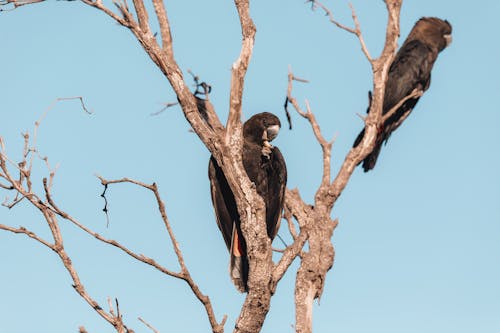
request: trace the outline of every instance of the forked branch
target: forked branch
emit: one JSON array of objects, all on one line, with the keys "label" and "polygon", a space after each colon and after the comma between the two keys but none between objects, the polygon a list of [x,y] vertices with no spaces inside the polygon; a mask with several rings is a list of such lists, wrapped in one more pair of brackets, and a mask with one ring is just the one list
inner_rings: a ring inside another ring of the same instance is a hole
[{"label": "forked branch", "polygon": [[[314,210],[298,219],[300,225],[307,225],[309,250],[301,256],[301,264],[297,273],[295,289],[296,319],[296,332],[305,333],[312,333],[312,308],[313,300],[320,297],[323,290],[327,272],[332,268],[335,253],[331,240],[332,234],[339,221],[330,218],[333,206],[345,188],[355,168],[372,150],[374,146],[377,128],[382,122],[382,107],[383,97],[388,70],[393,58],[399,33],[399,14],[402,0],[385,0],[389,18],[387,26],[386,39],[384,50],[379,58],[374,59],[370,56],[363,39],[359,22],[353,7],[351,9],[356,28],[352,29],[341,24],[334,19],[332,13],[318,1],[312,0],[313,5],[319,6],[327,13],[331,22],[340,28],[356,35],[360,41],[363,52],[371,63],[374,77],[374,94],[369,114],[365,121],[365,135],[360,145],[350,150],[334,180],[330,184],[330,160],[331,144],[329,147],[321,134],[318,125],[307,103],[307,111],[303,112],[291,94],[293,74],[289,73],[287,96],[287,102],[290,101],[300,115],[307,119],[311,124],[316,137],[323,150],[323,181],[316,192]],[[293,193],[287,192],[287,206],[291,200]]]},{"label": "forked branch", "polygon": [[287,100],[291,103],[298,114],[307,119],[311,126],[314,134],[316,138],[322,149],[323,157],[323,169],[322,184],[327,186],[330,182],[331,174],[331,152],[334,141],[334,139],[327,141],[322,134],[320,127],[314,115],[311,110],[308,100],[305,101],[306,105],[306,111],[304,112],[295,98],[292,94],[293,85],[293,81],[308,82],[307,80],[301,79],[294,76],[293,72],[289,69],[288,77],[287,96]]},{"label": "forked branch", "polygon": [[373,64],[373,60],[367,47],[364,40],[361,29],[360,23],[353,5],[350,2],[349,5],[351,12],[352,18],[356,28],[352,28],[345,25],[336,20],[331,10],[330,10],[318,0],[309,0],[306,2],[311,2],[313,10],[317,7],[323,10],[328,17],[330,22],[339,28],[357,36],[361,46],[362,50],[369,62]]},{"label": "forked branch", "polygon": [[[137,254],[115,240],[106,239],[83,224],[66,212],[59,208],[52,196],[51,189],[56,169],[51,169],[47,157],[41,157],[36,146],[37,134],[40,126],[47,114],[59,101],[75,99],[79,99],[82,105],[83,110],[89,113],[81,97],[57,98],[35,123],[34,133],[31,139],[29,133],[23,134],[24,142],[22,160],[17,163],[8,158],[4,141],[0,138],[0,176],[8,184],[1,187],[18,193],[12,203],[5,205],[11,208],[23,199],[27,200],[42,213],[52,234],[53,242],[43,239],[33,232],[23,227],[15,228],[0,223],[0,229],[14,233],[23,234],[39,242],[57,253],[73,281],[74,288],[87,303],[107,321],[114,326],[118,333],[125,332],[127,328],[122,321],[121,315],[112,311],[106,312],[86,291],[63,245],[63,236],[59,227],[58,217],[70,222],[81,230],[102,242],[116,247],[133,258],[151,266],[163,273],[183,280],[188,284],[195,295],[205,307],[213,332],[222,332],[226,317],[218,324],[209,298],[202,293],[192,278],[186,266],[178,243],[174,235],[166,213],[165,206],[161,198],[156,184],[149,185],[138,181],[127,178],[109,181],[99,177],[103,185],[127,182],[146,188],[154,193],[160,214],[167,230],[179,262],[181,268],[179,273],[170,270],[160,265],[153,259],[141,254]],[[44,194],[42,198],[33,192],[31,176],[34,164],[34,156],[39,156],[45,163],[49,171],[49,179],[43,178]],[[12,174],[9,164],[20,177],[16,179]]]},{"label": "forked branch", "polygon": [[[47,202],[42,200],[35,194],[27,189],[12,176],[5,162],[6,158],[4,152],[0,152],[0,163],[3,175],[21,196],[26,198],[34,207],[38,209],[44,218],[51,232],[52,238],[51,242],[43,239],[33,232],[23,227],[15,228],[1,224],[0,229],[11,232],[25,235],[48,247],[58,255],[66,270],[69,274],[73,282],[73,287],[78,294],[104,319],[114,327],[118,333],[124,333],[127,329],[121,318],[105,311],[87,292],[76,271],[68,254],[67,253],[63,244],[63,236],[59,227],[59,222],[52,206]],[[31,177],[29,172],[28,179]]]},{"label": "forked branch", "polygon": [[397,42],[399,35],[399,18],[402,0],[385,0],[388,14],[388,18],[384,48],[380,56],[372,61],[373,83],[374,81],[373,94],[368,115],[365,120],[365,135],[360,144],[356,147],[351,149],[345,158],[343,163],[335,178],[325,193],[325,203],[328,210],[332,209],[333,205],[344,189],[348,182],[355,168],[372,150],[375,144],[377,129],[383,122],[382,111],[383,99],[389,68],[392,62],[397,46]]},{"label": "forked branch", "polygon": [[[154,194],[162,220],[166,228],[180,267],[180,272],[176,273],[169,271],[162,267],[152,260],[142,255],[138,256],[135,254],[113,243],[111,244],[118,247],[136,259],[146,263],[173,277],[175,277],[183,280],[188,284],[192,291],[198,299],[204,306],[210,323],[212,327],[212,331],[215,333],[223,332],[227,316],[225,316],[220,323],[216,320],[212,305],[209,297],[203,294],[191,276],[187,267],[178,242],[173,231],[166,212],[165,205],[161,197],[156,182],[150,185],[139,181],[127,178],[124,178],[116,180],[107,180],[100,176],[98,177],[103,185],[122,183],[131,183],[149,190]],[[95,237],[102,240],[100,236],[99,237],[94,233],[90,233]],[[87,228],[80,226],[80,228],[85,228],[88,233]],[[103,240],[104,242],[108,243],[107,241]]]}]

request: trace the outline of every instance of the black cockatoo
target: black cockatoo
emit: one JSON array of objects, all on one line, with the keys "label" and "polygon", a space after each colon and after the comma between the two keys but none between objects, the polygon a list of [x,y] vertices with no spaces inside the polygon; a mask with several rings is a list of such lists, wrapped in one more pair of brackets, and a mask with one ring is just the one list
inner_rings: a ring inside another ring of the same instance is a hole
[{"label": "black cockatoo", "polygon": [[[279,149],[269,144],[277,135],[281,125],[279,119],[271,113],[265,112],[254,115],[243,124],[243,137],[244,141],[242,153],[243,166],[250,180],[255,184],[257,193],[263,198],[266,209],[267,234],[272,241],[277,233],[279,228],[284,201],[284,197],[287,179],[287,173],[285,161]],[[237,289],[242,292],[247,291],[249,265],[246,253],[246,243],[241,231],[239,215],[234,197],[223,171],[212,156],[209,163],[209,177],[211,188],[211,195],[218,226],[230,253],[230,275]]]},{"label": "black cockatoo", "polygon": [[[439,53],[451,43],[451,37],[452,27],[448,21],[433,17],[423,17],[416,23],[402,46],[397,53],[389,70],[385,91],[382,114],[388,113],[392,108],[416,89],[424,92],[430,87],[431,71]],[[377,135],[375,147],[371,153],[362,162],[365,173],[374,168],[383,143],[387,141],[393,131],[397,129],[413,109],[420,98],[416,97],[406,101],[384,122]],[[355,140],[353,147],[357,147],[364,135],[364,129]]]}]

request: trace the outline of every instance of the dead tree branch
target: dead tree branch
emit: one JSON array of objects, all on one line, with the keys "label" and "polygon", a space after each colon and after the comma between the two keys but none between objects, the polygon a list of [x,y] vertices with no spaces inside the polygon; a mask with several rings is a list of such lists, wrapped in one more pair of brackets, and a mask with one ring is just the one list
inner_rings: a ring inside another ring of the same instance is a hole
[{"label": "dead tree branch", "polygon": [[15,228],[2,224],[0,224],[0,229],[7,231],[9,231],[16,234],[24,234],[29,237],[35,240],[44,245],[52,250],[54,250],[54,245],[40,237],[35,233],[21,226],[19,228]]},{"label": "dead tree branch", "polygon": [[350,2],[349,5],[351,12],[352,18],[356,28],[351,28],[341,23],[335,19],[331,10],[330,10],[318,0],[309,0],[307,2],[312,2],[312,8],[314,9],[317,7],[323,10],[328,17],[330,22],[339,28],[357,36],[361,46],[363,52],[370,63],[373,63],[373,60],[367,47],[364,40],[360,26],[359,20],[357,16],[356,12],[352,4]]},{"label": "dead tree branch", "polygon": [[[333,181],[330,180],[330,166],[331,150],[333,142],[327,142],[324,138],[307,102],[306,103],[307,111],[303,111],[291,94],[292,89],[293,73],[289,72],[288,81],[287,97],[298,113],[309,121],[317,140],[323,151],[323,178],[314,198],[314,210],[309,210],[304,216],[297,218],[302,229],[307,227],[309,250],[301,256],[301,264],[297,273],[295,291],[296,315],[296,332],[305,333],[312,332],[312,308],[313,300],[320,297],[323,291],[326,274],[333,265],[335,252],[331,240],[332,234],[339,221],[331,219],[330,215],[334,204],[345,188],[355,168],[373,149],[375,142],[377,128],[383,122],[382,111],[383,98],[389,67],[392,62],[397,46],[397,39],[399,35],[399,16],[402,0],[385,0],[389,18],[387,25],[385,45],[381,55],[376,59],[372,58],[365,44],[358,19],[353,7],[351,6],[352,16],[355,23],[355,30],[340,23],[333,18],[332,12],[319,2],[315,0],[311,0],[313,5],[321,8],[329,17],[331,22],[340,28],[357,36],[360,42],[363,52],[371,64],[374,78],[374,93],[369,113],[365,120],[365,135],[361,144],[349,151],[341,167]],[[295,205],[302,200],[288,190],[286,201],[287,207]]]},{"label": "dead tree branch", "polygon": [[233,63],[232,68],[230,98],[230,112],[227,123],[226,142],[230,142],[232,137],[241,137],[240,130],[241,132],[241,120],[242,102],[244,79],[252,55],[256,32],[256,28],[250,16],[249,7],[249,0],[234,0],[240,21],[242,36],[242,42],[240,54],[237,60]]},{"label": "dead tree branch", "polygon": [[[192,278],[187,268],[178,243],[173,232],[167,216],[164,203],[161,198],[156,184],[149,185],[142,182],[126,178],[115,180],[109,180],[99,177],[103,185],[119,183],[131,183],[149,190],[153,192],[157,203],[159,211],[177,256],[180,267],[180,272],[174,272],[158,264],[155,260],[144,255],[135,253],[115,240],[106,239],[81,223],[69,214],[59,208],[52,196],[50,184],[47,178],[43,178],[44,200],[33,192],[26,184],[31,184],[32,163],[27,170],[18,167],[24,177],[24,183],[15,179],[11,174],[6,162],[8,159],[3,148],[0,154],[0,163],[1,175],[20,196],[21,198],[25,198],[42,213],[52,234],[53,243],[43,239],[33,232],[23,227],[15,228],[6,225],[0,224],[0,229],[19,234],[24,234],[29,237],[48,247],[57,253],[73,281],[73,287],[84,300],[102,317],[112,325],[120,333],[128,331],[117,308],[117,314],[110,306],[110,312],[106,312],[86,291],[63,245],[63,236],[59,227],[58,217],[70,222],[81,230],[102,242],[116,247],[128,255],[137,260],[153,267],[167,275],[184,280],[188,284],[195,295],[205,307],[213,332],[221,333],[227,317],[225,315],[221,323],[217,322],[209,297],[203,294]],[[17,165],[27,166],[26,160],[27,154],[23,154],[24,160]],[[56,171],[50,171],[52,180]],[[34,149],[28,146],[24,151]],[[37,121],[36,126],[41,124]],[[20,201],[19,198],[14,204]]]},{"label": "dead tree branch", "polygon": [[4,7],[6,7],[10,5],[11,7],[6,9],[2,8],[0,8],[0,12],[5,11],[11,11],[19,7],[26,5],[43,2],[46,0],[0,0],[0,7],[6,6]]},{"label": "dead tree branch", "polygon": [[144,318],[138,317],[138,320],[142,322],[145,325],[151,330],[154,332],[152,333],[160,333],[159,331],[143,319]]},{"label": "dead tree branch", "polygon": [[25,188],[22,183],[18,182],[11,174],[5,162],[6,158],[2,151],[0,154],[0,167],[7,180],[21,196],[26,198],[34,207],[38,209],[44,218],[52,234],[52,243],[43,239],[33,232],[28,230],[23,227],[18,228],[14,228],[0,224],[0,229],[15,233],[24,234],[29,237],[48,247],[58,255],[66,270],[69,274],[73,282],[73,288],[98,314],[115,328],[118,333],[125,333],[127,329],[120,317],[115,316],[107,312],[88,294],[75,269],[70,258],[65,249],[62,235],[56,213],[49,203],[40,199],[37,195]]},{"label": "dead tree branch", "polygon": [[306,99],[306,111],[304,112],[297,101],[292,94],[293,85],[293,81],[307,82],[307,80],[300,79],[295,77],[291,69],[289,69],[288,80],[287,95],[287,99],[294,107],[297,113],[298,113],[304,118],[308,120],[311,125],[314,134],[316,138],[322,149],[323,155],[323,171],[322,184],[326,185],[330,183],[331,173],[331,152],[334,140],[328,142],[323,136],[319,125],[314,115],[311,111],[310,106],[308,101]]},{"label": "dead tree branch", "polygon": [[385,0],[388,13],[388,20],[384,48],[380,56],[372,61],[373,80],[374,84],[371,106],[368,115],[365,120],[365,136],[359,145],[348,153],[340,169],[325,195],[324,203],[326,208],[331,209],[335,201],[340,195],[347,184],[355,168],[372,150],[375,144],[377,129],[382,123],[382,114],[383,98],[385,91],[385,86],[387,79],[388,71],[393,59],[397,48],[397,42],[399,35],[399,18],[402,0]]},{"label": "dead tree branch", "polygon": [[[219,324],[217,321],[211,303],[210,298],[202,293],[198,286],[194,281],[187,267],[178,242],[173,231],[166,212],[165,205],[159,193],[158,187],[156,183],[149,185],[139,181],[127,178],[115,180],[107,180],[100,176],[98,177],[103,185],[122,183],[131,183],[149,190],[154,194],[162,220],[166,228],[180,267],[180,272],[176,273],[168,270],[159,265],[153,260],[144,256],[133,253],[116,242],[106,240],[82,225],[78,223],[80,228],[102,241],[115,246],[126,252],[128,254],[138,260],[148,264],[156,268],[166,274],[183,280],[188,284],[192,291],[198,299],[204,306],[211,326],[214,333],[222,332],[227,316],[225,316]],[[75,224],[74,219],[68,218]]]}]

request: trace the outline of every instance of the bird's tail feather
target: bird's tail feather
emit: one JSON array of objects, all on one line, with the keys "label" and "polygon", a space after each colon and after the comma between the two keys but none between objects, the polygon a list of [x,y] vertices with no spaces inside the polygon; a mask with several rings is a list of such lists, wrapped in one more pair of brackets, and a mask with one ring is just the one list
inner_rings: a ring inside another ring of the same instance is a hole
[{"label": "bird's tail feather", "polygon": [[371,153],[363,160],[362,165],[364,172],[367,172],[375,167],[376,162],[381,150],[382,144],[382,142],[378,143],[377,143],[375,147]]},{"label": "bird's tail feather", "polygon": [[365,133],[365,129],[363,127],[363,129],[358,135],[353,145],[353,148],[357,147],[363,138]]},{"label": "bird's tail feather", "polygon": [[247,286],[249,265],[248,260],[245,254],[246,250],[243,249],[243,244],[237,231],[235,227],[233,229],[233,234],[230,252],[230,264],[229,269],[231,278],[238,291],[243,292],[247,292],[248,288]]},{"label": "bird's tail feather", "polygon": [[[376,140],[376,145],[372,151],[362,162],[362,166],[364,170],[364,172],[368,172],[369,170],[373,169],[376,163],[381,150],[382,144],[385,140],[384,136],[378,135],[378,136]],[[359,145],[359,144],[363,138],[365,133],[365,132],[364,128],[358,135],[353,145],[353,148]]]}]

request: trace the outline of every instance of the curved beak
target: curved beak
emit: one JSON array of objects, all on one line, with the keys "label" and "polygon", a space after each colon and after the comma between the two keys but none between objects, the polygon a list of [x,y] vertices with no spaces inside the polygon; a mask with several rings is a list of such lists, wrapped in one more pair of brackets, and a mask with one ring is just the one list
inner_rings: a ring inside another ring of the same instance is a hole
[{"label": "curved beak", "polygon": [[446,34],[445,36],[444,34],[444,38],[446,42],[446,47],[448,47],[452,42],[452,38],[451,34]]},{"label": "curved beak", "polygon": [[266,131],[267,133],[267,139],[268,141],[272,141],[278,135],[280,128],[280,126],[278,125],[275,125],[267,127]]}]

